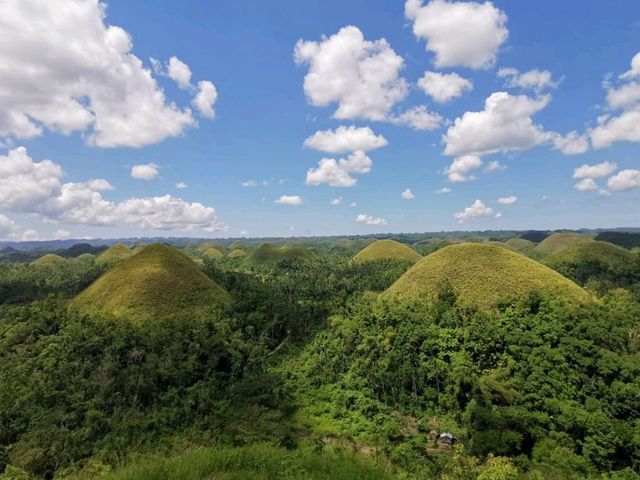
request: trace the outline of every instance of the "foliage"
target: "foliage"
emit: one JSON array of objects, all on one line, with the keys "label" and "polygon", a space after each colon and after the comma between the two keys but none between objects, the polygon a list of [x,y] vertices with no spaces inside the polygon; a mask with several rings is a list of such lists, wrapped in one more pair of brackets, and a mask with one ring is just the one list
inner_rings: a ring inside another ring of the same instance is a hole
[{"label": "foliage", "polygon": [[574,233],[556,233],[547,237],[538,244],[535,248],[536,252],[544,255],[548,255],[560,251],[566,247],[593,241],[593,238],[585,235]]},{"label": "foliage", "polygon": [[311,261],[315,260],[315,256],[307,248],[293,245],[286,245],[278,246],[267,243],[263,243],[247,257],[246,261],[251,264],[276,264],[285,261],[302,260]]},{"label": "foliage", "polygon": [[101,265],[107,266],[111,266],[133,255],[133,251],[126,245],[122,243],[115,243],[106,250],[99,255],[96,259],[96,264]]}]

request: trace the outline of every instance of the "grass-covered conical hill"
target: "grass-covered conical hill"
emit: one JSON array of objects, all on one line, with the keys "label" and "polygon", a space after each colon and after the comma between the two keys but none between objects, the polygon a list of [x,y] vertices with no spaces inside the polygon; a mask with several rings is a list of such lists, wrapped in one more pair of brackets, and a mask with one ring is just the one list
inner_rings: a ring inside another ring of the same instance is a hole
[{"label": "grass-covered conical hill", "polygon": [[222,252],[218,249],[214,247],[209,247],[205,249],[200,251],[202,257],[214,260],[216,259],[223,258],[224,256]]},{"label": "grass-covered conical hill", "polygon": [[110,265],[115,264],[133,255],[133,251],[126,245],[122,243],[115,243],[106,250],[99,255],[96,259],[96,265]]},{"label": "grass-covered conical hill", "polygon": [[299,260],[312,261],[316,258],[311,251],[304,247],[293,245],[286,245],[278,246],[268,243],[264,243],[247,256],[246,262],[257,264],[274,264],[286,260]]},{"label": "grass-covered conical hill", "polygon": [[414,298],[433,302],[444,288],[451,288],[455,293],[460,304],[474,306],[483,309],[491,309],[502,299],[510,299],[521,296],[533,291],[546,295],[560,296],[571,302],[579,303],[588,301],[590,297],[581,287],[553,270],[521,254],[499,246],[468,243],[448,246],[429,255],[416,264],[393,284],[383,295],[388,298]]},{"label": "grass-covered conical hill", "polygon": [[556,233],[547,237],[535,247],[535,251],[540,254],[549,255],[558,252],[567,247],[594,241],[592,237],[576,233]]},{"label": "grass-covered conical hill", "polygon": [[529,240],[521,238],[512,238],[505,242],[508,246],[515,250],[520,251],[524,251],[532,248],[536,245]]},{"label": "grass-covered conical hill", "polygon": [[386,259],[407,261],[415,263],[423,257],[416,251],[407,245],[393,240],[387,239],[385,240],[378,240],[365,247],[353,257],[353,262],[365,262]]},{"label": "grass-covered conical hill", "polygon": [[223,245],[213,242],[204,242],[198,246],[198,251],[203,254],[207,251],[211,249],[214,249],[218,251],[223,255],[226,253],[226,249]]},{"label": "grass-covered conical hill", "polygon": [[584,282],[588,279],[607,276],[614,280],[622,277],[637,269],[640,263],[640,258],[632,252],[621,247],[606,242],[594,241],[570,246],[548,256],[544,260],[544,264],[568,277],[580,282]]},{"label": "grass-covered conical hill", "polygon": [[104,314],[135,320],[141,320],[190,312],[205,311],[230,300],[228,293],[205,275],[195,262],[171,246],[160,244],[153,244],[145,247],[138,253],[114,266],[72,301],[72,308],[91,314]]},{"label": "grass-covered conical hill", "polygon": [[32,265],[39,266],[52,266],[66,264],[67,260],[59,255],[50,253],[43,256],[39,258],[32,262]]},{"label": "grass-covered conical hill", "polygon": [[231,250],[227,256],[230,258],[239,258],[244,257],[247,255],[245,251],[241,249],[238,248],[236,249]]}]

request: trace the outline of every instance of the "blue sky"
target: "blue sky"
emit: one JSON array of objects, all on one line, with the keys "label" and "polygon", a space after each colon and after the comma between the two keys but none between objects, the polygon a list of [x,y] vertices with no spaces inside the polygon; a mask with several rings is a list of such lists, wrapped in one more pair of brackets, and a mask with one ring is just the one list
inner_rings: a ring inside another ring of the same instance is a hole
[{"label": "blue sky", "polygon": [[[0,7],[0,52],[0,238],[113,237],[136,235],[240,236],[321,235],[417,231],[638,226],[640,218],[640,56],[634,69],[631,61],[640,50],[640,4],[636,1],[492,2],[401,1],[235,2],[231,0],[175,2],[155,0],[142,2],[54,0],[47,9],[35,0],[9,0]],[[363,148],[342,135],[346,132],[370,139],[384,137],[385,146]],[[315,132],[325,132],[324,151],[303,144]],[[421,124],[407,124],[405,112],[421,113]],[[150,164],[148,168],[132,178],[132,167]],[[322,158],[335,159],[325,170],[318,165]],[[454,98],[444,100],[442,89],[448,87]],[[293,54],[300,39],[298,62]],[[458,80],[468,87],[451,87]],[[175,56],[175,71],[168,66]]]}]

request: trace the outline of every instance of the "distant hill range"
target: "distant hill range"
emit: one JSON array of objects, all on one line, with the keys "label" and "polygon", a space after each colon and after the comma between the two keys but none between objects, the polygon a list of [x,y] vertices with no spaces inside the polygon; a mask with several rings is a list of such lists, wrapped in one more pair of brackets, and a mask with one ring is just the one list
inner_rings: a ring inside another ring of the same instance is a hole
[{"label": "distant hill range", "polygon": [[[334,241],[341,239],[353,240],[376,239],[393,239],[402,243],[414,245],[428,238],[442,238],[457,237],[463,239],[471,237],[483,237],[492,240],[504,240],[514,237],[520,237],[537,243],[554,233],[569,232],[569,230],[557,230],[553,231],[537,230],[520,231],[512,230],[488,230],[484,231],[452,231],[401,233],[374,233],[363,235],[314,236],[302,237],[266,237],[244,238],[235,237],[221,238],[181,237],[132,237],[105,239],[76,239],[29,241],[0,241],[0,257],[24,256],[24,252],[54,252],[61,256],[69,258],[85,253],[98,254],[115,243],[123,243],[129,245],[159,243],[169,243],[179,248],[192,244],[200,244],[204,242],[214,242],[227,248],[235,242],[256,246],[263,243],[281,244],[285,242],[308,243]],[[572,230],[575,232],[591,236],[598,240],[610,242],[627,248],[640,246],[640,227],[622,227],[609,229],[586,229]],[[32,260],[38,257],[28,255],[22,260]]]}]

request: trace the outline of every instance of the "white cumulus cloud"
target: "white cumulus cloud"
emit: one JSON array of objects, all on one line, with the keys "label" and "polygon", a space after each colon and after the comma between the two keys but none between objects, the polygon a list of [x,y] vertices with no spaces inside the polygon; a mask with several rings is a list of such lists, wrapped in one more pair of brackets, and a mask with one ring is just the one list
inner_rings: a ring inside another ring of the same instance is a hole
[{"label": "white cumulus cloud", "polygon": [[473,89],[473,83],[456,73],[450,73],[446,74],[430,71],[426,71],[423,76],[418,80],[417,85],[428,95],[434,100],[439,103],[446,103],[462,95],[465,91],[469,91]]},{"label": "white cumulus cloud", "polygon": [[178,189],[187,189],[188,187],[189,186],[185,183],[183,182],[179,182],[174,186]]},{"label": "white cumulus cloud", "polygon": [[434,193],[439,194],[444,194],[452,192],[450,191],[452,190],[448,187],[442,187],[434,192]]},{"label": "white cumulus cloud", "polygon": [[351,176],[352,173],[362,174],[370,171],[372,166],[372,161],[363,151],[356,151],[347,157],[337,160],[330,158],[324,158],[319,161],[318,168],[309,169],[307,173],[306,180],[306,185],[315,185],[326,184],[336,187],[352,187],[357,183],[357,179]]},{"label": "white cumulus cloud", "polygon": [[589,145],[588,136],[579,134],[575,131],[573,131],[564,136],[557,134],[553,134],[553,140],[554,148],[566,155],[576,155],[584,153],[589,149]]},{"label": "white cumulus cloud", "polygon": [[[167,138],[178,136],[196,123],[189,108],[183,108],[168,100],[149,69],[132,52],[132,38],[123,28],[105,23],[107,6],[97,0],[60,0],[48,2],[37,0],[7,0],[0,3],[0,59],[0,137],[27,138],[38,137],[45,130],[64,133],[83,132],[88,143],[101,147],[139,147],[159,142]],[[187,77],[183,72],[177,77],[181,67],[174,61],[174,75],[182,81]]]},{"label": "white cumulus cloud", "polygon": [[444,173],[448,176],[449,180],[456,183],[469,181],[475,179],[472,172],[480,168],[483,163],[480,157],[473,155],[464,155],[454,159],[450,165],[444,169]]},{"label": "white cumulus cloud", "polygon": [[573,178],[577,179],[592,178],[598,178],[608,176],[612,174],[617,169],[617,165],[618,164],[606,161],[598,164],[592,165],[584,164],[574,170]]},{"label": "white cumulus cloud", "polygon": [[381,135],[376,135],[369,127],[341,126],[333,130],[318,131],[304,141],[305,147],[324,152],[335,154],[358,151],[368,152],[388,145],[388,141]]},{"label": "white cumulus cloud", "polygon": [[404,65],[403,58],[396,54],[385,39],[370,41],[366,40],[362,32],[356,26],[346,26],[334,34],[319,41],[298,40],[294,50],[295,63],[308,65],[309,69],[304,80],[304,90],[309,102],[315,106],[325,106],[335,103],[339,105],[333,116],[339,119],[363,119],[380,121],[386,119],[392,107],[406,97],[408,90],[407,82],[399,74]]},{"label": "white cumulus cloud", "polygon": [[192,105],[199,111],[202,116],[209,118],[214,118],[215,116],[214,105],[218,98],[218,94],[215,85],[210,81],[204,80],[198,82],[198,91],[192,101]]},{"label": "white cumulus cloud", "polygon": [[380,226],[384,226],[388,224],[387,220],[383,218],[379,217],[374,217],[370,215],[362,214],[358,214],[355,220],[358,223],[363,223],[367,225]]},{"label": "white cumulus cloud", "polygon": [[300,196],[296,195],[282,195],[282,196],[275,200],[275,203],[286,205],[297,206],[302,204],[303,200]]},{"label": "white cumulus cloud", "polygon": [[175,81],[180,88],[187,90],[191,87],[191,79],[192,73],[189,66],[174,56],[172,56],[169,61],[167,69],[167,74],[171,79]]},{"label": "white cumulus cloud", "polygon": [[537,98],[532,98],[522,95],[511,95],[506,92],[497,92],[492,94],[486,99],[484,110],[477,112],[467,111],[452,124],[442,138],[446,145],[444,154],[454,156],[459,156],[469,154],[479,155],[528,149],[543,143],[551,139],[552,134],[544,131],[542,127],[533,122],[532,116],[547,106],[550,96],[544,96]]},{"label": "white cumulus cloud", "polygon": [[490,207],[486,206],[481,200],[476,200],[471,206],[467,207],[461,212],[455,213],[454,216],[458,223],[463,223],[467,221],[476,219],[482,217],[488,217],[494,215],[494,210]]},{"label": "white cumulus cloud", "polygon": [[131,169],[130,176],[135,179],[146,180],[151,180],[156,178],[159,174],[159,168],[156,164],[152,163],[144,164],[134,165]]},{"label": "white cumulus cloud", "polygon": [[342,197],[336,197],[331,200],[330,203],[332,206],[336,206],[340,205],[342,201]]},{"label": "white cumulus cloud", "polygon": [[532,69],[526,72],[520,72],[517,68],[500,68],[497,73],[497,77],[505,79],[505,87],[512,88],[530,89],[538,93],[546,89],[557,87],[558,82],[553,80],[552,74],[547,70]]},{"label": "white cumulus cloud", "polygon": [[419,131],[428,131],[437,129],[444,123],[444,119],[437,113],[429,112],[426,106],[421,105],[410,108],[399,115],[392,115],[387,119],[392,123],[398,125],[404,125]]},{"label": "white cumulus cloud", "polygon": [[498,49],[508,38],[507,16],[490,2],[479,3],[473,2],[451,2],[444,0],[431,0],[424,6],[422,0],[408,0],[405,4],[405,17],[413,22],[413,32],[416,37],[426,41],[426,49],[435,54],[435,65],[440,68],[461,66],[477,69],[491,67],[495,62]]},{"label": "white cumulus cloud", "polygon": [[497,200],[497,203],[501,205],[511,205],[515,204],[518,200],[518,198],[519,197],[511,195],[513,196],[503,197],[502,197]]},{"label": "white cumulus cloud", "polygon": [[401,197],[406,200],[411,200],[415,198],[415,197],[411,189],[407,188],[401,193]]},{"label": "white cumulus cloud", "polygon": [[584,178],[575,184],[574,183],[574,188],[579,191],[589,191],[598,190],[598,186],[596,182],[591,178]]},{"label": "white cumulus cloud", "polygon": [[640,170],[634,169],[626,169],[619,172],[614,176],[610,177],[607,182],[607,188],[611,191],[624,191],[640,187]]}]

